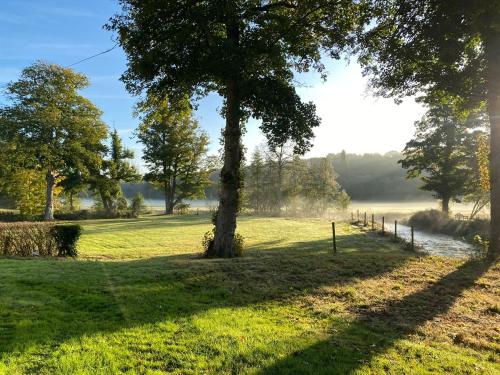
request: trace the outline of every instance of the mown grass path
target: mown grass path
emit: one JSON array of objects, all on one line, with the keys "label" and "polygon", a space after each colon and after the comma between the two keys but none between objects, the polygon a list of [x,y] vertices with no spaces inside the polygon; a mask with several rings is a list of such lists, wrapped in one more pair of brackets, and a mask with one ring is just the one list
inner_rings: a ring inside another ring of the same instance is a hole
[{"label": "mown grass path", "polygon": [[244,258],[227,260],[207,260],[199,257],[201,236],[210,228],[209,216],[189,216],[159,217],[150,216],[136,220],[88,221],[80,243],[80,260],[37,259],[33,260],[0,259],[0,374],[84,374],[239,373],[284,374],[409,373],[496,374],[499,370],[499,266],[443,258],[423,257],[401,251],[389,239],[364,234],[346,224],[338,225],[338,256],[331,255],[331,224],[325,220],[285,219],[241,217],[239,231],[246,237],[248,250]]}]

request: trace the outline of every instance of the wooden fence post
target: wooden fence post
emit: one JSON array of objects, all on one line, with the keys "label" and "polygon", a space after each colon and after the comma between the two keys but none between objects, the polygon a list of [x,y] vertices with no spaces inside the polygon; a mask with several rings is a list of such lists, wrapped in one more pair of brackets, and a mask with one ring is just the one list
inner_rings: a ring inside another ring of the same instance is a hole
[{"label": "wooden fence post", "polygon": [[385,218],[383,215],[382,220],[382,235],[385,235]]},{"label": "wooden fence post", "polygon": [[364,216],[364,226],[367,226],[368,225],[367,220],[367,214],[365,211]]},{"label": "wooden fence post", "polygon": [[372,231],[376,229],[375,228],[374,215],[372,212]]},{"label": "wooden fence post", "polygon": [[397,220],[395,220],[394,229],[394,238],[397,239]]},{"label": "wooden fence post", "polygon": [[411,226],[411,247],[414,252],[414,228],[415,227]]},{"label": "wooden fence post", "polygon": [[336,254],[337,253],[336,238],[335,222],[332,222],[332,232],[333,250],[334,254]]}]

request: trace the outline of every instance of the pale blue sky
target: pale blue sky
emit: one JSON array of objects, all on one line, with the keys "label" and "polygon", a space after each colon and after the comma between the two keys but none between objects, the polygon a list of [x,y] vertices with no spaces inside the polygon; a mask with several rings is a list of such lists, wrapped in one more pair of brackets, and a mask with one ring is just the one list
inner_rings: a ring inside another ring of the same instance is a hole
[{"label": "pale blue sky", "polygon": [[[113,35],[102,27],[119,8],[116,0],[0,0],[0,85],[16,79],[23,68],[37,60],[42,60],[66,66],[114,46]],[[362,78],[359,67],[353,61],[348,67],[344,61],[338,62],[325,61],[331,74],[327,82],[323,83],[316,74],[308,74],[301,77],[302,82],[307,86],[298,90],[303,99],[315,101],[318,112],[323,121],[321,127],[317,130],[313,148],[307,156],[321,156],[344,149],[351,153],[384,152],[402,149],[413,133],[413,122],[422,115],[423,109],[410,99],[398,107],[391,100],[377,99],[366,93],[366,80]],[[92,85],[83,93],[104,111],[103,119],[111,126],[117,128],[127,144],[140,156],[140,146],[131,138],[139,120],[132,116],[135,99],[127,93],[119,78],[126,68],[126,59],[122,49],[116,48],[111,52],[75,66],[74,69],[87,75]],[[222,101],[215,95],[211,95],[202,101],[196,114],[202,126],[211,136],[211,152],[216,152],[219,147],[218,139],[223,121],[217,113]],[[244,143],[250,149],[264,140],[255,121],[250,121]]]}]

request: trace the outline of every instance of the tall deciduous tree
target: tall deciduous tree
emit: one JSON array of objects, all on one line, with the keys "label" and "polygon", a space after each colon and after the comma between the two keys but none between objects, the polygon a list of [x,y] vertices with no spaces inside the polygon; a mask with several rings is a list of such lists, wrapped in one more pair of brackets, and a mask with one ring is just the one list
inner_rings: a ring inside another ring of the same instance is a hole
[{"label": "tall deciduous tree", "polygon": [[142,121],[136,133],[143,146],[143,159],[148,170],[145,179],[152,182],[161,187],[165,195],[165,209],[167,214],[172,214],[175,206],[185,199],[194,199],[204,197],[204,188],[210,184],[208,179],[210,171],[204,164],[209,142],[207,134],[200,130],[198,122],[192,118],[192,112],[187,99],[175,103],[149,95],[147,99],[138,104],[137,112],[141,117]]},{"label": "tall deciduous tree", "polygon": [[45,176],[46,192],[44,219],[53,220],[54,189],[57,177],[63,177],[63,172],[69,165],[78,166],[84,170],[100,163],[102,144],[108,131],[101,119],[101,111],[87,99],[80,95],[78,91],[90,85],[86,77],[71,70],[57,65],[38,62],[23,70],[18,81],[9,84],[6,91],[11,104],[2,109],[2,126],[7,128],[1,132],[7,141],[16,145],[15,149],[16,159],[22,168],[43,171]]},{"label": "tall deciduous tree", "polygon": [[146,89],[156,92],[158,96],[191,95],[202,96],[214,90],[226,100],[222,110],[226,121],[224,132],[224,165],[221,172],[220,202],[213,249],[217,257],[235,257],[234,236],[240,197],[242,148],[241,144],[242,124],[250,115],[262,121],[261,129],[272,140],[294,140],[298,154],[308,150],[313,133],[311,129],[319,124],[313,103],[302,103],[294,87],[294,71],[324,70],[321,60],[321,51],[327,51],[334,59],[353,43],[353,31],[365,20],[358,17],[363,6],[360,2],[352,0],[288,0],[284,1],[238,0],[183,1],[173,0],[119,0],[123,7],[123,13],[114,17],[108,25],[109,29],[116,31],[129,60],[128,70],[122,77],[130,91],[137,94]]},{"label": "tall deciduous tree", "polygon": [[468,187],[468,192],[464,199],[465,201],[473,204],[469,218],[470,220],[474,219],[482,210],[490,204],[490,189],[489,166],[489,157],[490,151],[489,136],[483,131],[477,131],[473,134],[475,142],[473,151],[471,148],[472,155],[471,160],[472,180]]},{"label": "tall deciduous tree", "polygon": [[117,209],[119,204],[119,200],[123,197],[121,186],[121,182],[134,182],[139,181],[141,176],[135,167],[128,161],[134,157],[133,151],[123,146],[122,141],[116,129],[111,134],[111,144],[109,150],[107,150],[108,157],[104,159],[99,169],[94,170],[90,179],[90,187],[99,197],[105,210],[110,214]]},{"label": "tall deciduous tree", "polygon": [[337,198],[342,191],[339,185],[336,181],[336,175],[334,170],[332,160],[328,157],[320,158],[319,162],[314,163],[310,166],[305,183],[304,181],[303,193],[308,204],[316,213],[323,214],[327,211],[328,207],[336,202]]},{"label": "tall deciduous tree", "polygon": [[486,102],[489,114],[491,134],[490,141],[491,148],[490,165],[491,197],[491,237],[489,256],[496,259],[500,253],[500,1],[490,0],[461,1],[457,0],[444,1],[439,0],[373,0],[376,5],[377,21],[364,35],[362,52],[360,60],[366,67],[365,73],[373,75],[372,86],[376,88],[381,95],[401,98],[405,96],[426,93],[436,94],[445,93],[455,95],[461,99],[464,108],[477,106],[480,102]]},{"label": "tall deciduous tree", "polygon": [[276,196],[274,202],[275,210],[279,213],[281,212],[284,202],[284,183],[285,171],[288,163],[292,161],[294,156],[294,146],[288,142],[278,144],[270,142],[267,154],[268,163],[275,169]]},{"label": "tall deciduous tree", "polygon": [[430,109],[423,118],[415,123],[416,129],[414,139],[407,143],[403,153],[404,157],[400,162],[404,168],[408,169],[408,178],[420,177],[423,183],[420,189],[433,192],[437,198],[441,200],[443,212],[448,213],[450,200],[458,201],[459,198],[467,193],[467,187],[471,177],[470,160],[475,151],[470,148],[472,135],[468,132],[472,125],[465,118],[458,116],[451,106],[445,105],[440,105]]},{"label": "tall deciduous tree", "polygon": [[255,211],[260,212],[262,211],[264,202],[264,189],[263,191],[264,183],[263,181],[264,177],[264,161],[262,153],[259,148],[255,148],[251,160],[248,170],[246,174],[247,175],[245,187],[245,191],[247,192],[247,197],[249,206],[255,209]]}]

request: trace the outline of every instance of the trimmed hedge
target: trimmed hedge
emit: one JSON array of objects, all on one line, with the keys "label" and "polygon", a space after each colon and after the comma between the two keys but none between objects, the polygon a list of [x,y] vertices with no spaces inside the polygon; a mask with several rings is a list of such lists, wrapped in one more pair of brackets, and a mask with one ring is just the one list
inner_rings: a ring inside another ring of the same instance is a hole
[{"label": "trimmed hedge", "polygon": [[56,220],[66,220],[70,221],[77,220],[84,220],[107,219],[130,218],[135,218],[134,214],[131,210],[119,211],[108,212],[104,210],[78,210],[80,211],[68,212],[55,212],[54,216]]},{"label": "trimmed hedge", "polygon": [[34,256],[77,256],[76,243],[81,233],[81,227],[78,225],[57,225],[53,223],[39,223],[22,222],[18,223],[0,223],[0,255],[9,256],[31,257]]},{"label": "trimmed hedge", "polygon": [[58,250],[58,256],[77,256],[77,249],[76,244],[81,235],[82,231],[82,227],[80,225],[72,224],[68,224],[64,225],[55,225],[52,229],[52,234],[54,239],[55,239]]},{"label": "trimmed hedge", "polygon": [[21,222],[30,220],[35,219],[41,219],[41,217],[28,217],[12,211],[4,211],[0,210],[0,222]]}]

